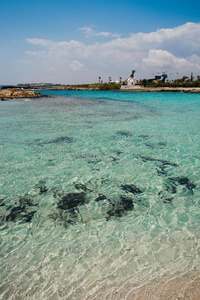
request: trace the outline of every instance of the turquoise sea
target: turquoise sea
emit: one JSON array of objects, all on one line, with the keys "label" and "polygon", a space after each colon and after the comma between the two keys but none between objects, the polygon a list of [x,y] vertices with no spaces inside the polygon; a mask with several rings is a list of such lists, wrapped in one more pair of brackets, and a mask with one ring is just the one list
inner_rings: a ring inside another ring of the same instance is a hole
[{"label": "turquoise sea", "polygon": [[54,96],[34,99],[0,101],[0,281],[0,299],[65,299],[74,300],[95,299],[128,299],[131,292],[142,286],[171,279],[187,273],[199,276],[200,270],[200,94],[136,92],[88,91],[45,91],[41,93]]}]

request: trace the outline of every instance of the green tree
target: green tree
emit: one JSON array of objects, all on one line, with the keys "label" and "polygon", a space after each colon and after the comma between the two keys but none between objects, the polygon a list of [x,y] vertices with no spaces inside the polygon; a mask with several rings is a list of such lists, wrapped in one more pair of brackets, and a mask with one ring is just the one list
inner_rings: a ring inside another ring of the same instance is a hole
[{"label": "green tree", "polygon": [[183,84],[187,78],[188,80],[188,76],[183,76],[181,80],[182,82]]},{"label": "green tree", "polygon": [[142,81],[143,86],[146,87],[147,83],[147,81],[148,80],[144,79]]}]

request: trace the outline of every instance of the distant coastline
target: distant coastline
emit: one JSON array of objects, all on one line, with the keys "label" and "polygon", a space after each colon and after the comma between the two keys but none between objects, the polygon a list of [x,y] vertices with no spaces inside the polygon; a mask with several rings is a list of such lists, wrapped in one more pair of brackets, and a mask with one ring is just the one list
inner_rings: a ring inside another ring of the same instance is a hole
[{"label": "distant coastline", "polygon": [[[55,91],[61,90],[65,91],[64,90],[68,91],[73,90],[80,91],[91,90],[89,91],[96,90],[100,91],[103,90],[96,84],[90,84],[86,85],[82,84],[84,85],[50,85],[52,86],[46,85],[36,86],[32,85],[20,86],[13,86],[9,88],[9,86],[5,88],[0,89],[0,99],[2,100],[10,98],[10,99],[15,98],[36,98],[43,97],[46,95],[40,94],[41,93],[37,90],[57,90]],[[112,87],[107,89],[102,89],[104,90],[126,91],[129,92],[167,92],[188,93],[200,93],[200,87],[149,87],[151,86],[145,87],[140,85],[136,85],[131,87],[125,86],[124,87],[123,85],[116,88]]]},{"label": "distant coastline", "polygon": [[[192,93],[200,93],[200,87],[145,87],[140,85],[136,85],[131,87],[121,85],[121,87],[114,89],[116,88],[111,88],[107,90],[111,90],[122,91],[141,92],[173,92]],[[42,86],[38,87],[34,86],[30,87],[33,89],[38,90],[36,89],[45,90],[102,90],[98,84],[90,84],[86,85],[82,84],[84,85],[62,85]]]}]

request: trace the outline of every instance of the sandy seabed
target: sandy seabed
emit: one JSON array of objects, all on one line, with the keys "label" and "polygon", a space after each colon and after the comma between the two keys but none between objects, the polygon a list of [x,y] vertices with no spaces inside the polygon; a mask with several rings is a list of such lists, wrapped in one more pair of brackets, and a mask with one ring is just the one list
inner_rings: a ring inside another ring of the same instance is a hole
[{"label": "sandy seabed", "polygon": [[138,288],[133,288],[126,286],[122,287],[118,290],[114,289],[109,291],[105,291],[101,293],[97,296],[91,299],[100,300],[200,300],[200,275],[195,277],[190,274],[186,275],[167,280],[163,282],[156,282],[150,285],[146,285]]}]

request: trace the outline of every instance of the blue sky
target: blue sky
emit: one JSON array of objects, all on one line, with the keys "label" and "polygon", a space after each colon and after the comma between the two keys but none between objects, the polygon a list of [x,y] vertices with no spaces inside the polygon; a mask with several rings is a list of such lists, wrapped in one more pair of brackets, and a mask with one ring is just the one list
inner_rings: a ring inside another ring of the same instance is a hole
[{"label": "blue sky", "polygon": [[75,1],[53,0],[23,0],[0,0],[1,17],[0,22],[0,84],[11,84],[31,82],[76,83],[96,82],[100,75],[105,82],[110,75],[115,81],[120,75],[124,79],[130,75],[132,69],[136,69],[136,79],[150,77],[155,73],[167,71],[172,77],[176,75],[189,75],[191,71],[196,75],[200,75],[200,2],[195,0],[187,1],[159,1],[155,0],[149,1],[131,1],[79,0]]}]

